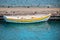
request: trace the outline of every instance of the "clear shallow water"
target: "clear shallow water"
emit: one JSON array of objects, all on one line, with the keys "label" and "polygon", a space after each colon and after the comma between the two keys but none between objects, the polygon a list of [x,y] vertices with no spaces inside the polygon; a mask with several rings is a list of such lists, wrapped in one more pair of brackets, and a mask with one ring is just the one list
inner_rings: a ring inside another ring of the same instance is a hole
[{"label": "clear shallow water", "polygon": [[20,24],[12,23],[0,22],[0,40],[60,40],[60,21],[51,21],[47,22],[36,23],[32,24],[34,23],[30,24]]},{"label": "clear shallow water", "polygon": [[60,7],[60,0],[17,0],[19,1],[15,0],[0,0],[0,5],[9,6],[39,6],[37,5],[41,6],[46,5],[51,5],[52,7],[52,4],[55,8],[56,6],[53,5],[57,5],[57,7]]}]

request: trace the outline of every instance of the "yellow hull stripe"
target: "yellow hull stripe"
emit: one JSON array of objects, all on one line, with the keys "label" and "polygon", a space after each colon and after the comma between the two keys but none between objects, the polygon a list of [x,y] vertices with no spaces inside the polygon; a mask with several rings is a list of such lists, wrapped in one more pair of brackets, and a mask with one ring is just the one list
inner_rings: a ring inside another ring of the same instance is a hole
[{"label": "yellow hull stripe", "polygon": [[16,19],[8,18],[7,20],[13,21],[16,22],[32,22],[42,20],[49,17],[50,16],[43,16],[45,17],[37,18],[35,17],[31,19]]}]

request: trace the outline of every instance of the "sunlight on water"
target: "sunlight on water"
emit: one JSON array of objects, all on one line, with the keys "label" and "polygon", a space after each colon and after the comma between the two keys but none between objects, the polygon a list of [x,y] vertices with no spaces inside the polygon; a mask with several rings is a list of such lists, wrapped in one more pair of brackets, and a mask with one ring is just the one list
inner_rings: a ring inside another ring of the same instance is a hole
[{"label": "sunlight on water", "polygon": [[59,37],[60,33],[60,22],[56,21],[51,21],[47,22],[43,22],[39,23],[25,24],[22,24],[12,23],[0,22],[0,40],[59,40],[60,38],[59,39],[60,35]]}]

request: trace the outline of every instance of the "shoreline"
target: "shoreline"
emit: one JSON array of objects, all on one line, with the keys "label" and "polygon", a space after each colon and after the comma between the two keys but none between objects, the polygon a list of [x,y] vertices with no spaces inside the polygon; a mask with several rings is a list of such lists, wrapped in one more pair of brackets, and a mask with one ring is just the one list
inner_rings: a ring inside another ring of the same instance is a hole
[{"label": "shoreline", "polygon": [[36,12],[47,11],[60,11],[60,8],[0,8],[0,11],[20,11],[31,12],[38,11]]},{"label": "shoreline", "polygon": [[[1,13],[0,14],[7,14],[6,12],[8,12],[8,14],[12,14],[14,11],[15,13],[34,13],[34,12],[37,12],[37,13],[52,13],[53,14],[55,13],[55,14],[59,14],[60,15],[60,8],[0,8],[0,11]],[[2,11],[2,12],[1,11]],[[12,13],[11,12],[12,12]]]},{"label": "shoreline", "polygon": [[[28,12],[27,13],[30,13],[31,12],[32,13],[32,12],[40,12],[40,13],[45,13],[46,12],[46,13],[52,13],[53,16],[56,16],[52,18],[52,17],[49,20],[60,20],[60,17],[59,18],[57,16],[60,16],[60,8],[0,8],[0,11],[7,11],[7,12],[13,11],[14,12],[14,11],[17,11],[18,12],[18,11],[22,13]],[[0,21],[2,19],[0,14]],[[6,12],[5,14],[7,14]],[[0,13],[1,14],[1,13]]]}]

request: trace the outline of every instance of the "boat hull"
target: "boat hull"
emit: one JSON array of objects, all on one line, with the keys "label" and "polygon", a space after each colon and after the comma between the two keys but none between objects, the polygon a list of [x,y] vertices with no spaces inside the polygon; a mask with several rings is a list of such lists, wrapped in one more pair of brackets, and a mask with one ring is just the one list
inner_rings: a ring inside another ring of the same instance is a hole
[{"label": "boat hull", "polygon": [[50,15],[46,16],[38,18],[35,18],[31,19],[33,18],[29,19],[18,19],[6,18],[9,16],[5,17],[7,16],[3,16],[5,21],[8,22],[19,23],[33,23],[37,22],[48,21],[48,20],[50,17]]}]

